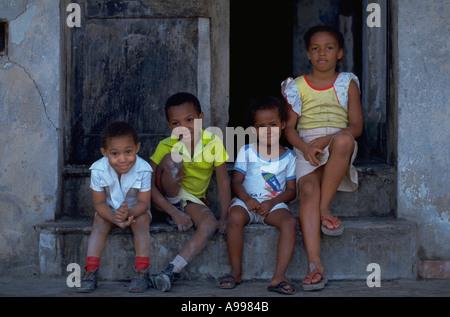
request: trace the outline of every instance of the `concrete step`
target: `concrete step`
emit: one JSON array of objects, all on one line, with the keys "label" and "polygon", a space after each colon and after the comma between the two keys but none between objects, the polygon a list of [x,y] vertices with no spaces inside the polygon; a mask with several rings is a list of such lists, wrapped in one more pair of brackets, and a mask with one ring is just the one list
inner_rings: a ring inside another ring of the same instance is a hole
[{"label": "concrete step", "polygon": [[[359,187],[357,191],[351,193],[337,192],[331,204],[331,209],[336,216],[361,218],[370,217],[385,217],[394,216],[395,204],[395,169],[381,164],[361,164],[357,166],[359,177]],[[65,217],[76,218],[91,217],[95,214],[92,207],[91,192],[89,185],[89,170],[85,167],[75,167],[65,170],[63,180],[64,184],[63,199],[63,206],[61,213],[56,215],[56,219]],[[220,206],[217,199],[219,196],[214,173],[211,182],[207,192],[207,198],[211,203],[211,208],[218,218],[220,215]],[[294,216],[298,217],[298,213],[299,201],[288,204]],[[230,177],[232,172],[232,165],[228,166]]]},{"label": "concrete step", "polygon": [[[322,262],[326,269],[325,274],[330,279],[366,279],[371,272],[366,269],[370,263],[379,263],[381,270],[381,278],[385,280],[417,277],[416,237],[416,226],[410,222],[388,218],[342,218],[346,229],[343,235],[339,237],[322,236]],[[48,276],[67,276],[67,266],[72,262],[84,267],[88,239],[92,223],[91,219],[66,219],[53,222],[48,222],[34,227],[40,234],[39,245],[40,274]],[[243,280],[271,279],[275,267],[278,236],[278,230],[272,227],[260,225],[250,225],[245,228],[245,236],[243,262]],[[131,229],[114,228],[108,237],[107,244],[101,258],[100,278],[106,280],[131,279],[133,271],[135,258]],[[184,277],[188,279],[197,279],[216,278],[228,273],[230,268],[225,236],[217,234],[209,242],[205,248],[183,271]],[[150,231],[151,235],[151,272],[161,271],[174,257],[193,233],[192,229],[186,232],[180,233],[175,228],[163,223],[152,223]],[[303,279],[307,268],[307,260],[300,230],[298,231],[295,252],[287,273],[288,277],[294,280]]]}]

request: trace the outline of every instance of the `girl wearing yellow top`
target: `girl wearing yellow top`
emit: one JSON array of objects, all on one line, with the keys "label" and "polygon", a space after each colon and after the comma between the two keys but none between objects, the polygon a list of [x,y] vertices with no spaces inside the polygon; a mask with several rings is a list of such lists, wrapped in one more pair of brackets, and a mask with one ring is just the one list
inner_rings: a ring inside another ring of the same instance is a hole
[{"label": "girl wearing yellow top", "polygon": [[318,26],[310,29],[304,36],[308,58],[312,65],[312,72],[295,79],[289,78],[282,83],[282,94],[291,106],[285,131],[286,138],[293,146],[297,154],[296,169],[296,176],[300,201],[299,218],[308,260],[308,272],[302,284],[304,290],[322,289],[327,282],[323,274],[324,269],[320,259],[320,231],[330,235],[339,235],[343,233],[343,225],[339,219],[333,216],[330,210],[330,203],[337,190],[346,191],[356,191],[358,178],[356,170],[352,164],[357,152],[357,144],[355,139],[361,135],[363,127],[363,120],[358,79],[353,73],[337,73],[336,68],[343,55],[343,38],[341,33],[332,27]]}]

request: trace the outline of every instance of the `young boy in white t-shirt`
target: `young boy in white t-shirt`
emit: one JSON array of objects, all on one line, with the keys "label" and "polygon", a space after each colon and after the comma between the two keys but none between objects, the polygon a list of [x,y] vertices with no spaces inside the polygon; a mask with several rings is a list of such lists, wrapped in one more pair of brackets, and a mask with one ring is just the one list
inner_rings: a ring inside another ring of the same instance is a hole
[{"label": "young boy in white t-shirt", "polygon": [[96,162],[90,167],[91,173],[91,184],[93,204],[96,211],[88,244],[86,264],[86,273],[77,292],[92,292],[97,288],[98,272],[100,256],[105,246],[108,233],[115,226],[122,228],[130,226],[133,232],[136,256],[135,275],[129,287],[129,292],[144,292],[151,286],[148,273],[149,262],[150,240],[149,226],[151,221],[150,205],[151,195],[151,178],[152,170],[151,166],[137,155],[140,148],[136,131],[132,126],[124,122],[114,122],[106,127],[102,133],[102,146],[100,150],[104,157]]}]

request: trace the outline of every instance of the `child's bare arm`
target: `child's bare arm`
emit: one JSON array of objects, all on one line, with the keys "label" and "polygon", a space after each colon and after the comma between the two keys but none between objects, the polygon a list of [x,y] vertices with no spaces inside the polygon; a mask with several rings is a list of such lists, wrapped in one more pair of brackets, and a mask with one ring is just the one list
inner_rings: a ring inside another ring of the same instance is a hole
[{"label": "child's bare arm", "polygon": [[350,82],[348,97],[348,108],[349,124],[348,128],[344,129],[344,131],[347,131],[352,134],[354,138],[358,137],[362,134],[364,122],[360,95],[359,90],[357,84],[353,81]]},{"label": "child's bare arm", "polygon": [[257,211],[257,213],[263,216],[267,215],[272,209],[276,204],[289,202],[295,198],[296,194],[296,179],[286,180],[286,190],[275,197],[271,199],[261,202],[261,206],[260,207]]},{"label": "child's bare arm", "polygon": [[244,202],[247,208],[247,209],[252,211],[257,209],[260,205],[258,201],[254,198],[251,197],[246,191],[242,184],[244,180],[245,176],[245,175],[240,172],[236,171],[234,171],[232,177],[231,184],[231,188],[235,195]]},{"label": "child's bare arm", "polygon": [[291,109],[289,109],[287,114],[287,118],[286,125],[284,132],[286,138],[289,143],[295,147],[301,150],[305,147],[306,143],[301,139],[297,132],[296,128],[298,117],[297,113],[295,112]]},{"label": "child's bare arm", "polygon": [[289,143],[298,149],[303,153],[305,160],[309,161],[312,165],[317,166],[321,163],[317,158],[318,153],[324,154],[323,150],[319,147],[306,143],[302,139],[298,134],[296,127],[298,116],[291,108],[288,113],[288,117],[286,125],[284,132],[286,138]]},{"label": "child's bare arm", "polygon": [[106,195],[104,191],[96,191],[92,190],[92,194],[93,204],[95,210],[99,216],[108,221],[112,223],[117,225],[116,218],[114,213],[106,202]]},{"label": "child's bare arm", "polygon": [[150,207],[151,197],[151,191],[153,190],[148,190],[150,191],[142,192],[138,191],[137,196],[137,203],[130,208],[128,210],[128,216],[133,216],[134,218],[138,217],[147,212]]},{"label": "child's bare arm", "polygon": [[215,168],[217,183],[220,197],[221,207],[221,216],[219,224],[219,233],[226,233],[226,227],[225,222],[228,216],[228,209],[230,204],[231,194],[230,186],[230,182],[228,174],[226,167],[226,163],[223,163]]},{"label": "child's bare arm", "polygon": [[115,215],[116,221],[117,223],[121,223],[126,222],[129,216],[128,204],[125,202],[123,202],[119,208],[115,211]]},{"label": "child's bare arm", "polygon": [[169,202],[160,191],[156,185],[156,173],[158,166],[155,162],[151,161],[150,160],[150,164],[153,170],[151,182],[151,199],[154,204],[171,216],[173,220],[177,225],[181,225],[182,228],[186,228],[186,230],[193,226],[193,223],[191,217],[185,213],[182,212]]}]

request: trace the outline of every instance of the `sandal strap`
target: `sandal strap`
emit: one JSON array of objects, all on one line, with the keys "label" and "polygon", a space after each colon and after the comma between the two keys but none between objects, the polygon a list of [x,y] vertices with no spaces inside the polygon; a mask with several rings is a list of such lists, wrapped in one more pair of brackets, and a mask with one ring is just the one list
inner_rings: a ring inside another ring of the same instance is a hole
[{"label": "sandal strap", "polygon": [[236,280],[235,277],[230,274],[228,274],[221,278],[220,283],[229,283],[236,284]]},{"label": "sandal strap", "polygon": [[337,220],[338,222],[338,217],[334,216],[336,217],[334,217],[331,219],[327,217],[321,217],[320,219],[321,223],[323,220],[326,220],[332,223],[333,225],[334,226],[336,222]]},{"label": "sandal strap", "polygon": [[[308,273],[305,277],[305,279],[309,279],[313,285],[314,284],[319,283],[324,277],[323,273],[316,269],[317,270],[315,270],[309,274]],[[318,273],[321,277],[321,278],[318,282],[314,283],[312,283],[314,278]]]}]

